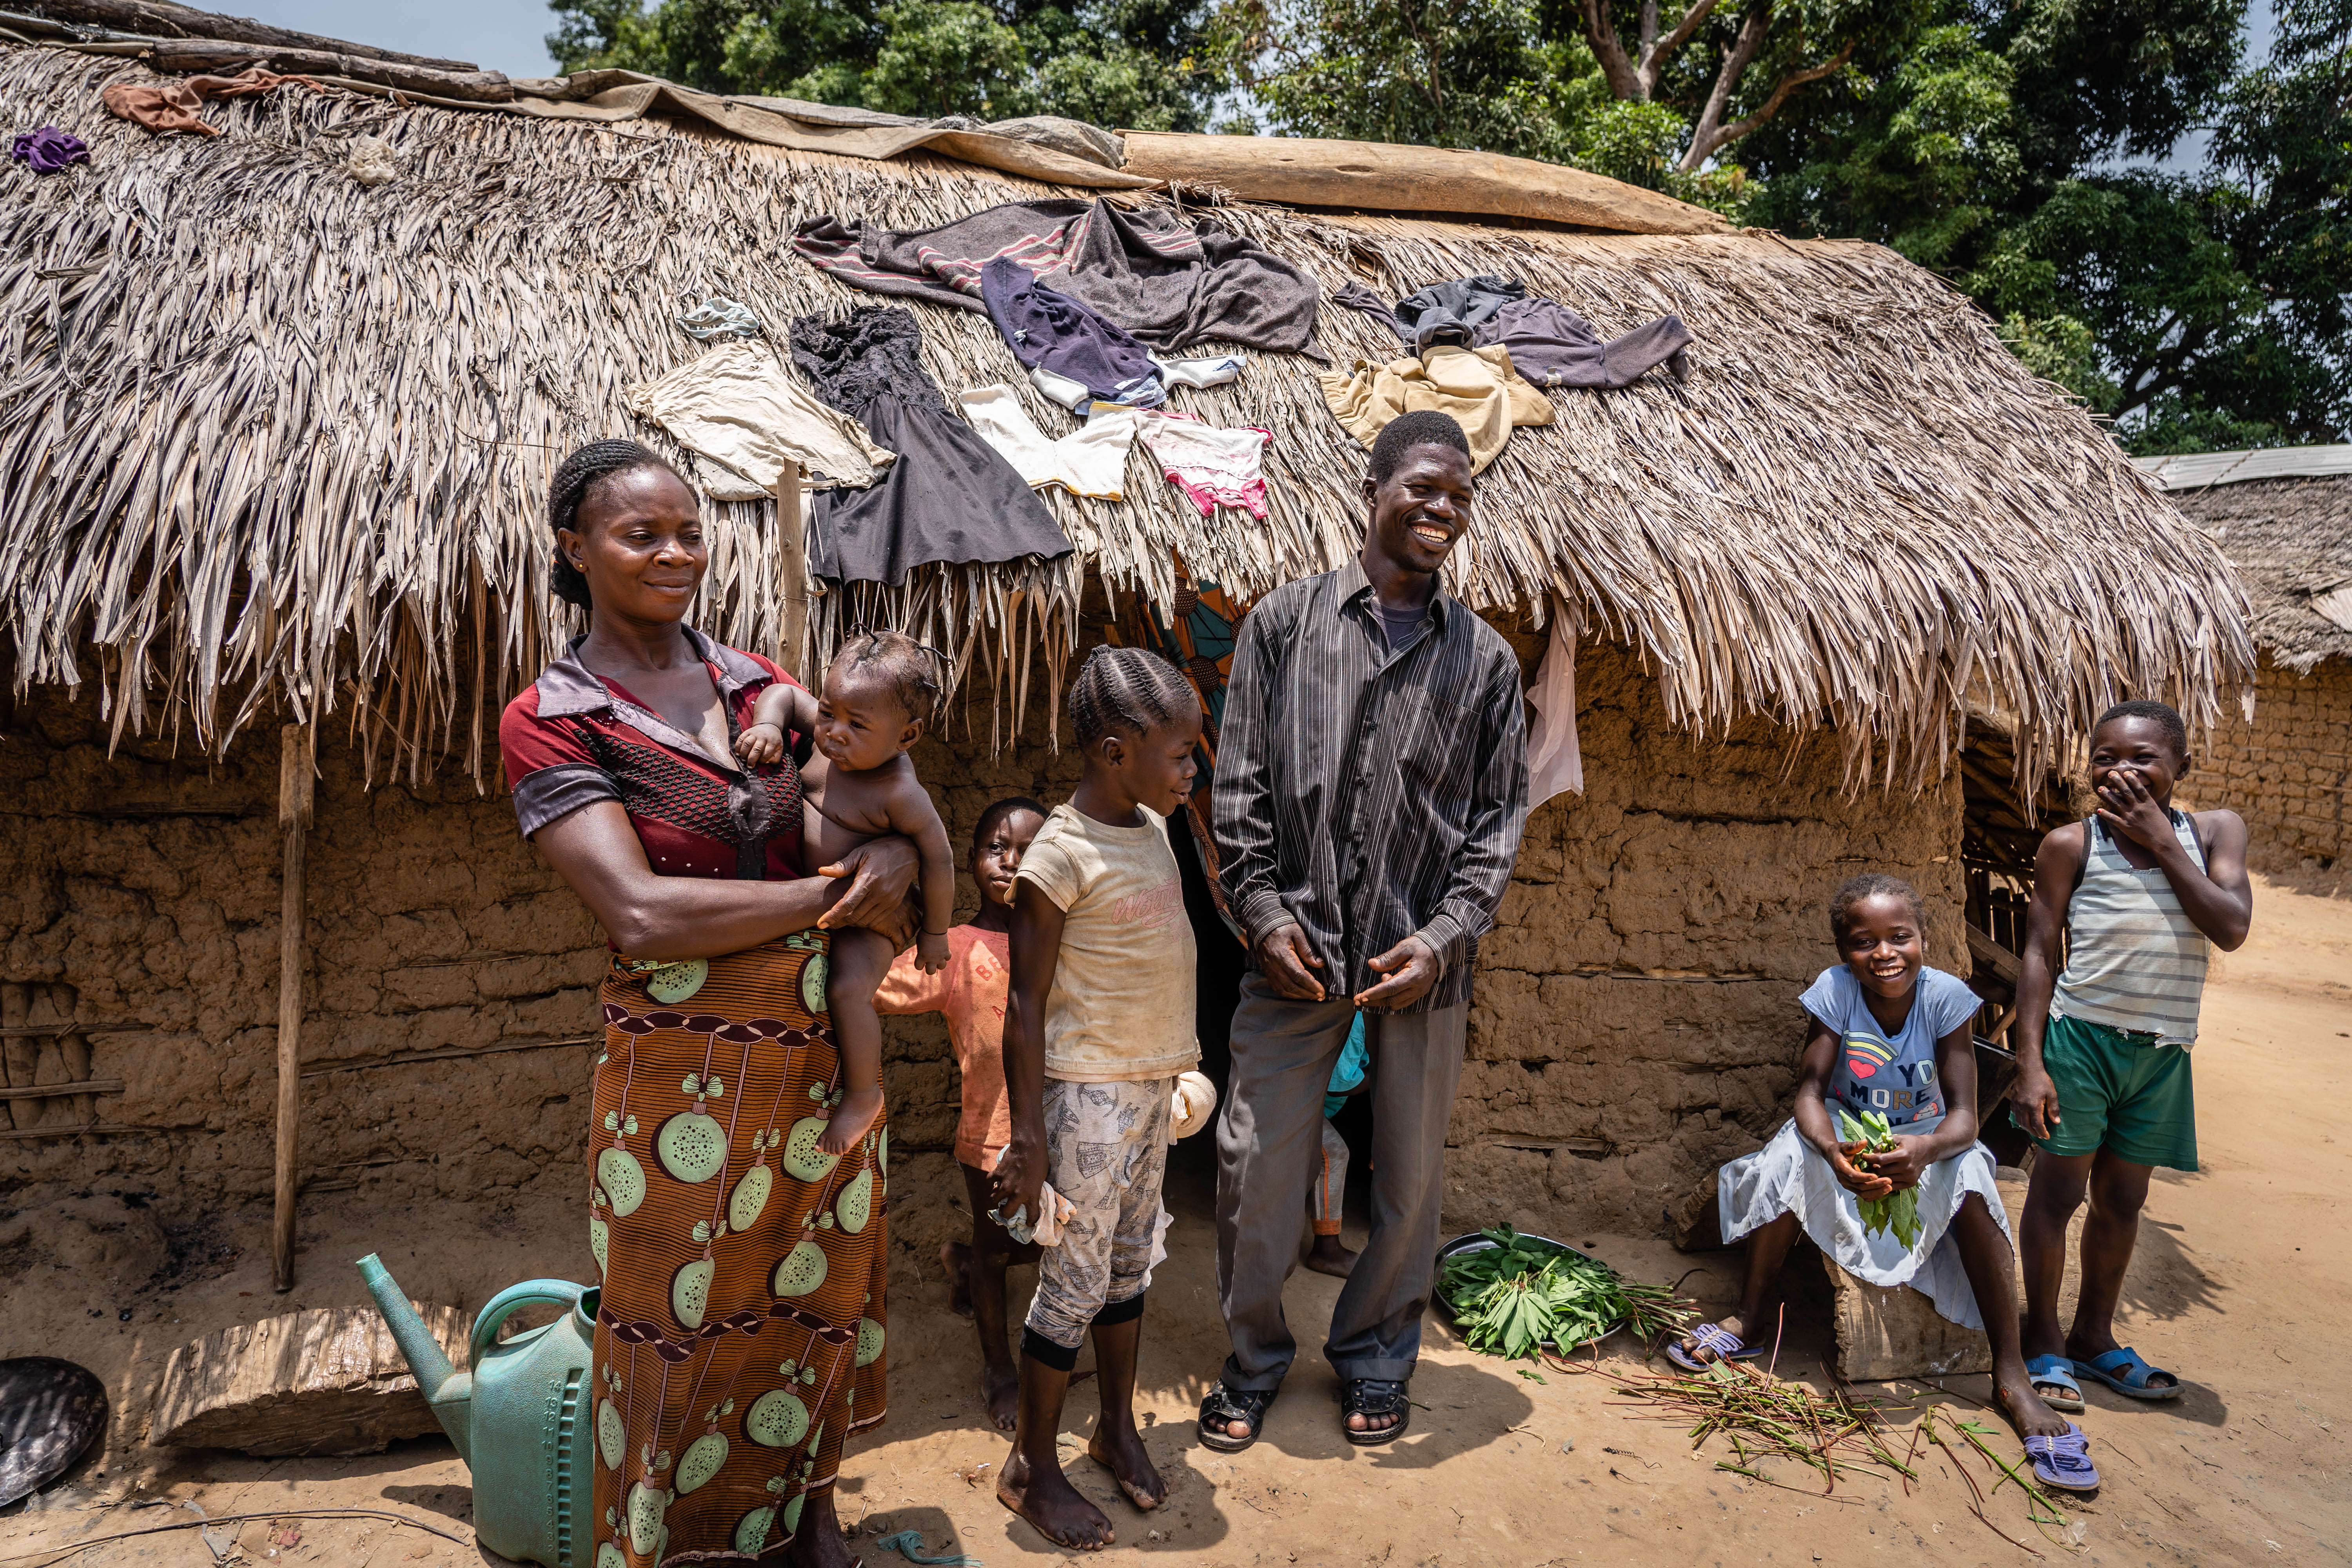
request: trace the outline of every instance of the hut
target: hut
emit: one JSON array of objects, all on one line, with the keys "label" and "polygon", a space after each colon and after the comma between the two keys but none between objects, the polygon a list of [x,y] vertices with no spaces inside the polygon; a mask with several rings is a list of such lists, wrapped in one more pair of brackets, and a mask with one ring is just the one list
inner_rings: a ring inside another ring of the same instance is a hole
[{"label": "hut", "polygon": [[[299,1103],[299,1182],[400,1199],[576,1180],[601,941],[580,905],[517,834],[497,775],[496,713],[571,625],[548,596],[538,496],[564,448],[602,435],[667,439],[625,412],[624,390],[701,352],[677,324],[682,304],[723,294],[771,326],[867,300],[787,251],[794,222],[825,213],[912,227],[1039,195],[1102,194],[1211,218],[1335,289],[1360,282],[1390,298],[1465,274],[1510,274],[1616,332],[1674,310],[1693,333],[1689,379],[1556,395],[1553,424],[1518,431],[1491,468],[1452,589],[1572,684],[1584,785],[1536,809],[1498,930],[1486,941],[1452,1142],[1456,1217],[1652,1228],[1697,1171],[1768,1136],[1794,1084],[1794,997],[1828,958],[1824,898],[1864,868],[1908,876],[1930,899],[1933,962],[1965,973],[1962,752],[1971,711],[2000,712],[2021,777],[2043,774],[2113,699],[2154,693],[2206,722],[2254,662],[2230,568],[2062,393],[2028,376],[1964,298],[1883,247],[1728,230],[1710,215],[1569,170],[1401,149],[1375,162],[1312,142],[1128,138],[1124,168],[1022,140],[600,77],[522,84],[140,0],[50,0],[51,35],[0,49],[6,120],[76,131],[90,161],[39,179],[16,167],[0,226],[0,644],[11,664],[0,737],[0,1016],[7,1078],[0,1184],[137,1182],[179,1204],[248,1202],[272,1190],[275,1107]],[[1138,450],[1121,503],[1051,498],[1077,553],[1064,563],[918,573],[897,596],[827,595],[811,620],[819,649],[849,615],[895,617],[959,654],[958,722],[916,754],[955,833],[1001,794],[1062,794],[1076,770],[1053,742],[1061,661],[1089,642],[1336,565],[1360,543],[1362,458],[1298,356],[1252,353],[1237,382],[1174,396],[1213,425],[1264,426],[1270,513],[1200,515]],[[706,630],[734,644],[781,649],[787,530],[769,501],[712,501]],[[206,107],[222,134],[159,137],[100,110],[103,87],[256,61],[321,81]],[[946,1148],[955,1093],[943,1036],[919,1022],[895,1035],[887,1082],[901,1149]],[[948,392],[1022,376],[985,317],[919,304],[926,367]],[[1327,307],[1320,341],[1339,364],[1397,352],[1370,317]]]},{"label": "hut", "polygon": [[2250,710],[2230,709],[2202,749],[2183,793],[2199,806],[2235,809],[2247,822],[2251,868],[2310,891],[2352,897],[2352,445],[2200,454],[2141,460],[2139,466],[2166,488],[2168,498],[2219,546],[2237,569],[2253,607],[2252,630],[2259,651]]}]

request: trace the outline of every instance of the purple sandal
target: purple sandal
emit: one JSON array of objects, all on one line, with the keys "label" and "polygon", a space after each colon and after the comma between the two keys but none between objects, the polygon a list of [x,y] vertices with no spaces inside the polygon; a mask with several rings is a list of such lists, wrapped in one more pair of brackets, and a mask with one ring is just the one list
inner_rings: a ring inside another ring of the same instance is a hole
[{"label": "purple sandal", "polygon": [[[1718,1323],[1706,1323],[1690,1334],[1695,1349],[1713,1352],[1716,1357],[1723,1361],[1748,1359],[1763,1355],[1764,1346],[1745,1346]],[[1678,1342],[1669,1341],[1665,1346],[1665,1353],[1671,1362],[1686,1371],[1704,1373],[1712,1363],[1702,1361],[1684,1352]]]},{"label": "purple sandal", "polygon": [[2028,1436],[2024,1440],[2025,1458],[2031,1462],[2037,1480],[2046,1489],[2075,1492],[2095,1491],[2100,1485],[2100,1477],[2089,1458],[2087,1438],[2079,1426],[2070,1421],[2065,1434],[2055,1436]]}]

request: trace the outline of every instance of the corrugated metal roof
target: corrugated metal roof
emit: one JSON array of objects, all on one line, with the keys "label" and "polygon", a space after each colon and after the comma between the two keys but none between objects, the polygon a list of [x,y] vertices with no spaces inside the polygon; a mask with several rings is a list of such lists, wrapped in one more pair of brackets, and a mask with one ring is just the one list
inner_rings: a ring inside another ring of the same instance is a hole
[{"label": "corrugated metal roof", "polygon": [[2251,480],[2352,475],[2352,445],[2331,445],[2195,454],[2133,459],[2135,466],[2158,481],[2167,490],[2183,490]]}]

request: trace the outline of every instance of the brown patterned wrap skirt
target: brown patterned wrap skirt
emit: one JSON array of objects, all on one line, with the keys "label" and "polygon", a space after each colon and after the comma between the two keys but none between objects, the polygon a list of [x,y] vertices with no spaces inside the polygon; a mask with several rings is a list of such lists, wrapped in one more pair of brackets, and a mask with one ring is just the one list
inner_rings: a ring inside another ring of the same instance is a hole
[{"label": "brown patterned wrap skirt", "polygon": [[615,958],[601,995],[608,1037],[595,1070],[591,1148],[591,1244],[604,1282],[595,1335],[594,1568],[651,1568],[655,1563],[751,1562],[779,1558],[797,1528],[806,1494],[833,1486],[846,1436],[881,1422],[886,1411],[887,1122],[880,1119],[854,1152],[834,1158],[815,1147],[840,1089],[840,1068],[825,1011],[826,937],[812,931],[717,959],[665,964]]}]

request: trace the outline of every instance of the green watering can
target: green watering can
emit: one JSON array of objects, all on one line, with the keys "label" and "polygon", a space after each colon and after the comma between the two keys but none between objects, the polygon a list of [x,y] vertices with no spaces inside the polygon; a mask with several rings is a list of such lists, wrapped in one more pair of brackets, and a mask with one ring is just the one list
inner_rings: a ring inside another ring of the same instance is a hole
[{"label": "green watering can", "polygon": [[[530,1280],[503,1289],[483,1308],[471,1331],[467,1371],[457,1371],[375,1254],[358,1260],[357,1268],[436,1415],[471,1469],[475,1525],[480,1544],[503,1556],[551,1568],[578,1568],[586,1534],[574,1526],[592,1508],[593,1451],[590,1366],[599,1289],[554,1279]],[[498,1343],[499,1330],[515,1310],[530,1304],[552,1304],[571,1309],[562,1319]]]}]

